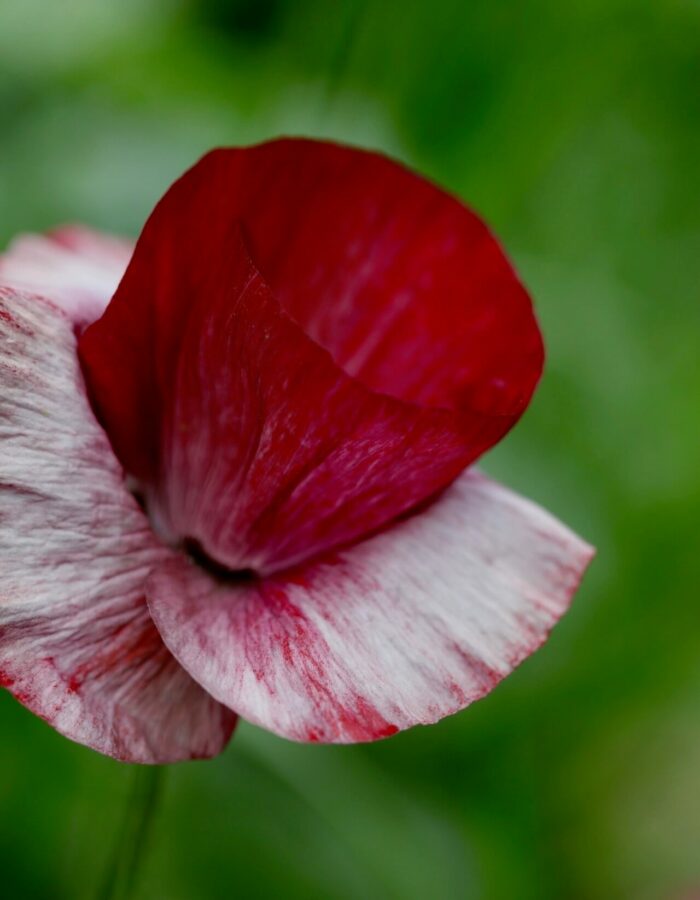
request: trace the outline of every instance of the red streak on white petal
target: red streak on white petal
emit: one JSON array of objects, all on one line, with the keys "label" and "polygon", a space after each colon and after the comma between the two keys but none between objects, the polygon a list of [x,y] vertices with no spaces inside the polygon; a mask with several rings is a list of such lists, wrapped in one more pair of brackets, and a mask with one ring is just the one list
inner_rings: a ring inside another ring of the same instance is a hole
[{"label": "red streak on white petal", "polygon": [[167,650],[152,623],[142,591],[150,569],[168,560],[172,553],[155,539],[140,509],[124,487],[121,469],[88,406],[78,364],[72,324],[62,311],[43,300],[0,288],[0,669],[2,684],[21,702],[67,736],[107,754],[134,762],[164,762],[212,755],[224,748],[236,717],[209,697],[186,673]]},{"label": "red streak on white petal", "polygon": [[214,696],[250,720],[289,738],[304,741],[350,742],[376,739],[416,724],[433,722],[484,696],[521,661],[539,647],[566,608],[591,557],[592,549],[542,509],[472,471],[465,474],[428,508],[360,544],[288,573],[243,584],[215,580],[186,560],[173,560],[152,573],[147,589],[149,605],[163,639],[185,668]]}]

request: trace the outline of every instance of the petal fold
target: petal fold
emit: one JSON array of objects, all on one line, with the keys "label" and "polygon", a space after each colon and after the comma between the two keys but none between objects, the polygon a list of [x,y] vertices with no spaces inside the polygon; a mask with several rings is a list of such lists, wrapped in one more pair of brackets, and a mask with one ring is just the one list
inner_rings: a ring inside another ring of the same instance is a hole
[{"label": "petal fold", "polygon": [[249,720],[286,737],[301,741],[349,742],[374,740],[420,723],[428,724],[463,708],[484,695],[542,643],[567,606],[593,553],[589,546],[544,510],[473,470],[463,474],[432,506],[363,543],[278,577],[238,584],[215,579],[183,557],[154,570],[147,585],[148,604],[161,635],[177,659],[211,694]]},{"label": "petal fold", "polygon": [[26,706],[68,737],[108,755],[133,762],[158,763],[214,755],[226,745],[236,717],[210,697],[173,659],[153,626],[144,596],[144,582],[152,567],[166,562],[172,552],[158,544],[136,502],[124,487],[122,471],[89,407],[77,358],[73,326],[66,314],[43,299],[0,288],[0,682]]}]

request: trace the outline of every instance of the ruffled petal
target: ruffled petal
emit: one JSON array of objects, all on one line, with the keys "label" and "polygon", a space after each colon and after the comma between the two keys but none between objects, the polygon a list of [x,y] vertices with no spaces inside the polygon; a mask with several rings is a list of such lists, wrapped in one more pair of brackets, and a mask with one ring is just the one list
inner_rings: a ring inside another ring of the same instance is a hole
[{"label": "ruffled petal", "polygon": [[122,277],[133,251],[133,242],[79,226],[66,226],[44,235],[28,234],[17,237],[0,257],[0,283],[19,290],[44,296],[64,310],[79,331],[101,316]]},{"label": "ruffled petal", "polygon": [[156,624],[168,647],[195,679],[213,695],[247,719],[288,738],[303,741],[345,742],[370,741],[420,723],[432,723],[482,697],[541,644],[566,608],[592,556],[592,549],[547,512],[472,470],[459,479],[427,509],[361,544],[277,578],[238,584],[216,579],[182,557],[154,570],[147,585],[148,602]]},{"label": "ruffled petal", "polygon": [[88,406],[79,368],[72,325],[65,314],[42,299],[0,288],[0,681],[17,699],[68,737],[111,756],[135,762],[158,763],[215,755],[226,745],[236,718],[189,677],[165,648],[151,621],[144,596],[144,582],[152,566],[164,564],[172,553],[155,540],[139,507],[124,487],[121,469]]},{"label": "ruffled petal", "polygon": [[173,186],[157,206],[138,241],[130,266],[107,312],[83,336],[79,349],[93,403],[126,470],[140,482],[153,520],[168,540],[189,542],[222,567],[270,573],[369,535],[450,483],[469,464],[504,435],[526,407],[542,368],[542,342],[528,297],[492,236],[464,206],[402,167],[377,154],[312,141],[286,140],[248,149],[213,151]]}]

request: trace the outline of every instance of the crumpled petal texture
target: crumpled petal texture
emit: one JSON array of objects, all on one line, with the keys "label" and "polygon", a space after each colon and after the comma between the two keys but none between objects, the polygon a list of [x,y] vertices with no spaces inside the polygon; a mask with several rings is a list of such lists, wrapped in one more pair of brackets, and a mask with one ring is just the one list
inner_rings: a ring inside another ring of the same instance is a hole
[{"label": "crumpled petal texture", "polygon": [[247,719],[288,738],[303,741],[346,742],[374,740],[419,723],[431,723],[463,708],[486,693],[540,645],[566,608],[593,553],[589,546],[544,510],[472,470],[461,476],[431,507],[360,544],[287,574],[245,584],[218,581],[183,557],[155,569],[147,586],[148,602],[161,635],[179,661],[211,694]]},{"label": "crumpled petal texture", "polygon": [[61,227],[46,235],[27,234],[17,237],[0,257],[0,283],[18,290],[47,297],[67,314],[79,331],[102,315],[124,272],[133,251],[133,242],[80,226]]},{"label": "crumpled petal texture", "polygon": [[215,755],[226,745],[236,717],[213,700],[173,659],[152,624],[144,597],[144,581],[153,566],[165,563],[172,553],[157,541],[139,507],[124,487],[121,469],[89,408],[78,363],[72,324],[65,313],[41,299],[0,288],[0,680],[21,702],[67,736],[113,757],[136,762],[158,763]]},{"label": "crumpled petal texture", "polygon": [[461,204],[406,169],[377,154],[307,140],[282,140],[252,148],[211,152],[170,189],[147,222],[126,273],[106,314],[81,337],[80,354],[93,404],[125,469],[140,482],[153,521],[169,542],[190,541],[221,567],[269,574],[368,536],[449,484],[470,463],[502,437],[523,412],[542,370],[542,343],[529,298],[487,228]]}]

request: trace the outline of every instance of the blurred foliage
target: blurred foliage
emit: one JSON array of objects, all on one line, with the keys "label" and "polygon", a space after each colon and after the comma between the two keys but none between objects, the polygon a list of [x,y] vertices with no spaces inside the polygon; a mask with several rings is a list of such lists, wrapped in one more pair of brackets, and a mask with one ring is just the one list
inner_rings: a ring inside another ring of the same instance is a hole
[{"label": "blurred foliage", "polygon": [[[600,553],[574,605],[548,645],[485,700],[455,718],[368,747],[296,747],[243,723],[227,754],[214,762],[171,769],[139,898],[220,898],[562,900],[683,900],[700,892],[700,631],[698,623],[700,236],[700,9],[696,0],[531,0],[527,2],[256,0],[0,0],[0,241],[70,219],[134,234],[167,184],[208,147],[290,133],[325,135],[385,149],[424,171],[475,206],[500,233],[533,292],[549,346],[549,370],[529,414],[507,441],[486,459],[485,468],[553,510],[598,546]],[[132,771],[63,740],[4,694],[0,698],[0,855],[4,897],[77,900],[95,895],[128,794]]]}]

